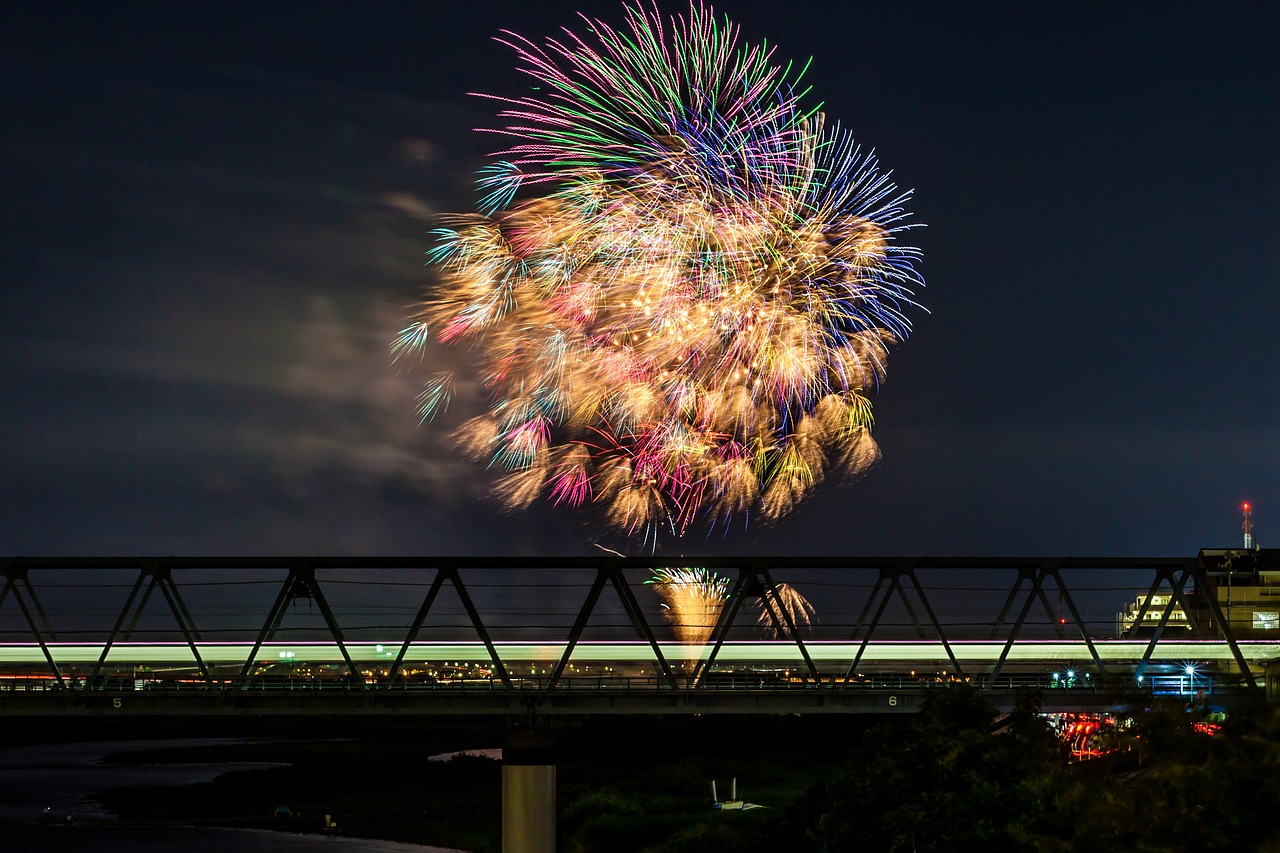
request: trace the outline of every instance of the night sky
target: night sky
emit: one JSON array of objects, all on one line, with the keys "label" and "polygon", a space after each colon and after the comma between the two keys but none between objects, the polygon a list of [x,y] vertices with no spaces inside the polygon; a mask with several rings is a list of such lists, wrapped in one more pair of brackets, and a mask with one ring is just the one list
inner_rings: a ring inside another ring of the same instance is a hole
[{"label": "night sky", "polygon": [[[573,21],[576,9],[621,24],[617,0],[560,5],[469,0],[459,3],[157,4],[8,3],[0,12],[0,364],[0,554],[594,554],[596,544],[639,553],[591,513],[550,507],[509,515],[486,498],[492,474],[456,458],[445,421],[419,428],[414,401],[423,374],[396,371],[387,348],[432,277],[424,262],[434,213],[474,208],[473,176],[492,143],[470,129],[493,123],[492,108],[466,92],[522,93],[511,50],[491,40],[504,27],[538,39]],[[881,464],[856,482],[829,483],[781,523],[663,542],[662,553],[1180,556],[1240,541],[1240,501],[1252,500],[1260,544],[1280,542],[1280,12],[1277,3],[1010,4],[721,3],[753,42],[766,38],[784,58],[815,59],[807,78],[825,109],[876,151],[901,186],[913,187],[926,282],[913,336],[894,351],[875,407]]]}]

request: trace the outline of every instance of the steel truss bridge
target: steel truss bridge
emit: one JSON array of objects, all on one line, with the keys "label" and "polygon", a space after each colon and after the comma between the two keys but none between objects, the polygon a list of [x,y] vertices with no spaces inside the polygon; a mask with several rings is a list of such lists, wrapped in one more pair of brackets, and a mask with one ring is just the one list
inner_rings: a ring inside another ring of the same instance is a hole
[{"label": "steel truss bridge", "polygon": [[[960,680],[978,684],[996,707],[1010,707],[1021,688],[1040,687],[1044,710],[1084,710],[1145,701],[1154,693],[1229,695],[1257,690],[1262,667],[1280,655],[1280,641],[1236,640],[1217,602],[1205,566],[1195,558],[503,558],[146,557],[142,558],[0,558],[0,714],[350,714],[827,713],[912,711],[934,685]],[[651,583],[655,570],[694,565],[724,577],[724,599],[698,641],[680,640]],[[1139,605],[1134,625],[1154,626],[1139,636],[1120,636],[1113,613],[1130,601]],[[807,596],[816,617],[793,605],[788,588]]]}]

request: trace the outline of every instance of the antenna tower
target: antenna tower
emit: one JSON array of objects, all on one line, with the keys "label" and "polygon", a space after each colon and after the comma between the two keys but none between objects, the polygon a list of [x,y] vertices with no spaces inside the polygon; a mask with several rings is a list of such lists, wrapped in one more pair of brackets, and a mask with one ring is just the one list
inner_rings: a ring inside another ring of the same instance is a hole
[{"label": "antenna tower", "polygon": [[1255,542],[1253,534],[1252,508],[1250,503],[1246,502],[1242,505],[1243,520],[1242,527],[1244,535],[1244,548],[1252,551],[1255,547]]}]

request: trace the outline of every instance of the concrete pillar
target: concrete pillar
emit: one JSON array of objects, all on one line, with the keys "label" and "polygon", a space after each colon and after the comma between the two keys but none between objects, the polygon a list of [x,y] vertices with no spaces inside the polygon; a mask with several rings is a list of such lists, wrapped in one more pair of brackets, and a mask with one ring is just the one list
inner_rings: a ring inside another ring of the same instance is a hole
[{"label": "concrete pillar", "polygon": [[502,785],[503,820],[502,853],[556,853],[556,773],[550,732],[543,728],[520,728],[508,727],[503,752]]}]

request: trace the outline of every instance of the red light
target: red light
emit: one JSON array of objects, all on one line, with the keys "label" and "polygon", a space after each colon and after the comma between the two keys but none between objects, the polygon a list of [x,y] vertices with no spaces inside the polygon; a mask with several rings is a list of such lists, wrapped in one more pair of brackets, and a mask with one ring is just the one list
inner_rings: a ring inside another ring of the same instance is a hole
[{"label": "red light", "polygon": [[1065,617],[1060,617],[1060,621],[1059,619],[1060,624],[1065,625],[1066,621]]}]

